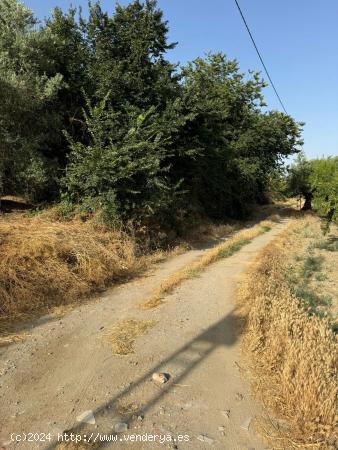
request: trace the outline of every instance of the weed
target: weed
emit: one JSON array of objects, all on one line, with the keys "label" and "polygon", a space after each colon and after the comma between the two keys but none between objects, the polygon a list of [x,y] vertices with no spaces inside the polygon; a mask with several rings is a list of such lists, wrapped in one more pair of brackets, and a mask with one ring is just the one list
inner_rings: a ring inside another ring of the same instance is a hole
[{"label": "weed", "polygon": [[304,285],[301,285],[294,288],[293,291],[294,295],[299,299],[300,299],[304,306],[311,314],[315,314],[319,316],[323,316],[323,312],[319,308],[320,306],[331,307],[332,299],[330,296],[317,294],[314,290],[309,287]]},{"label": "weed", "polygon": [[328,277],[324,274],[323,273],[319,273],[315,275],[315,277],[316,281],[321,282],[321,281],[325,281]]},{"label": "weed", "polygon": [[199,277],[203,271],[203,269],[201,268],[196,267],[196,268],[191,269],[189,272],[189,276],[190,278]]},{"label": "weed", "polygon": [[[265,406],[274,413],[276,419],[264,422],[263,428],[274,449],[276,440],[278,448],[293,449],[331,450],[335,447],[336,439],[337,381],[338,377],[337,368],[337,340],[331,329],[330,321],[324,318],[308,314],[307,305],[317,304],[318,300],[302,286],[297,294],[305,300],[298,302],[290,286],[288,261],[290,248],[294,247],[300,237],[295,234],[304,228],[304,222],[298,223],[294,221],[283,234],[270,244],[257,256],[238,292],[238,311],[246,325],[243,331],[243,347],[250,355],[255,389],[263,399]],[[318,267],[318,262],[310,262],[308,268]],[[329,300],[321,297],[319,301],[324,303]]]},{"label": "weed", "polygon": [[242,238],[219,250],[218,257],[220,259],[229,257],[240,250],[242,247],[250,243],[251,241],[252,240],[246,238]]},{"label": "weed", "polygon": [[316,272],[317,272],[321,271],[324,257],[320,256],[307,256],[304,261],[304,262],[301,275],[305,278],[308,279]]},{"label": "weed", "polygon": [[332,322],[331,328],[333,332],[333,333],[338,334],[338,322],[334,322],[333,324]]},{"label": "weed", "polygon": [[338,239],[330,239],[328,240],[324,240],[319,242],[314,245],[314,247],[322,250],[331,251],[329,252],[334,252],[338,251]]}]

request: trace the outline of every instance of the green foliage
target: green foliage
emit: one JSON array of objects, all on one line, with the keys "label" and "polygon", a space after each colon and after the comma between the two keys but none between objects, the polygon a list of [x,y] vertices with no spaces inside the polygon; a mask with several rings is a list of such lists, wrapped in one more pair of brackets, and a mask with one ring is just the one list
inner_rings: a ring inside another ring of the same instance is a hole
[{"label": "green foliage", "polygon": [[[2,25],[0,29],[0,166],[1,190],[6,193],[21,193],[36,202],[44,198],[52,199],[56,192],[56,181],[58,177],[58,168],[65,146],[62,129],[67,127],[63,109],[67,103],[65,92],[71,92],[71,96],[75,99],[74,84],[70,84],[67,68],[68,60],[64,50],[68,48],[68,56],[75,57],[69,41],[60,33],[60,29],[51,30],[52,24],[56,25],[56,16],[48,21],[44,28],[37,28],[37,22],[30,10],[14,0],[7,0],[0,5],[0,16]],[[80,71],[81,61],[77,58],[73,63],[74,70]],[[63,41],[63,50],[58,44]],[[75,108],[80,109],[77,101]]]},{"label": "green foliage", "polygon": [[183,99],[191,114],[191,118],[184,130],[183,138],[195,145],[195,155],[192,161],[187,159],[187,165],[180,165],[182,172],[189,175],[190,184],[189,188],[208,215],[215,218],[221,218],[225,216],[245,216],[252,204],[263,200],[267,182],[270,172],[279,165],[280,159],[298,149],[300,128],[291,118],[275,112],[264,114],[260,112],[259,106],[263,105],[262,89],[264,85],[258,74],[254,73],[248,78],[246,74],[240,73],[237,61],[228,60],[223,54],[210,54],[204,59],[198,58],[183,69]]},{"label": "green foliage", "polygon": [[320,159],[312,161],[313,172],[310,177],[310,181],[313,189],[313,204],[314,208],[320,215],[325,217],[324,231],[327,231],[330,222],[338,223],[338,157],[333,158]]},{"label": "green foliage", "polygon": [[333,239],[329,239],[321,241],[315,244],[315,248],[332,252],[334,252],[338,251],[338,238],[331,238]]},{"label": "green foliage", "polygon": [[250,239],[244,238],[242,238],[242,239],[235,242],[223,249],[222,249],[218,255],[219,260],[220,259],[225,258],[232,256],[235,253],[239,251],[242,247],[250,243]]},{"label": "green foliage", "polygon": [[84,220],[91,214],[110,226],[118,226],[128,218],[174,228],[191,215],[206,216],[218,219],[226,217],[244,217],[254,203],[264,201],[273,177],[280,172],[283,158],[299,151],[301,126],[288,116],[278,112],[262,112],[264,82],[257,73],[241,74],[237,62],[219,53],[196,59],[179,69],[166,59],[166,54],[177,45],[168,42],[168,26],[155,0],[131,1],[126,7],[118,4],[112,16],[103,11],[99,3],[89,3],[88,19],[80,16],[72,6],[66,13],[57,7],[44,23],[38,23],[31,11],[14,0],[5,0],[0,6],[0,193],[21,193],[36,202],[61,198],[60,215],[66,218],[78,213]]},{"label": "green foliage", "polygon": [[287,188],[290,196],[296,196],[301,195],[305,196],[312,193],[313,188],[312,187],[310,179],[312,172],[312,167],[311,162],[307,160],[303,152],[301,152],[298,156],[295,163],[291,166],[289,170],[287,182],[288,182]]},{"label": "green foliage", "polygon": [[114,14],[110,17],[107,13],[103,12],[99,3],[91,4],[89,18],[85,26],[91,50],[92,48],[89,67],[91,78],[96,81],[96,97],[102,100],[110,91],[110,97],[115,107],[119,108],[129,104],[146,110],[153,105],[163,105],[173,94],[178,89],[177,76],[172,76],[175,67],[163,58],[165,53],[177,44],[167,44],[167,38],[168,28],[162,17],[164,13],[156,8],[156,0],[147,0],[143,3],[137,0],[124,7],[118,4]]},{"label": "green foliage", "polygon": [[92,108],[88,103],[88,111],[85,116],[88,133],[88,145],[70,140],[71,153],[64,183],[73,202],[80,203],[87,198],[100,198],[102,202],[108,208],[105,215],[109,215],[108,211],[118,211],[119,215],[147,217],[167,211],[171,207],[179,193],[179,183],[173,185],[169,183],[168,176],[169,165],[164,162],[171,157],[166,146],[167,141],[161,128],[161,122],[154,108],[150,108],[146,113],[129,116],[129,128],[125,131],[119,129],[119,115],[114,112],[105,99]]},{"label": "green foliage", "polygon": [[294,287],[293,292],[296,297],[300,300],[305,307],[309,310],[310,314],[316,315],[320,317],[325,316],[325,312],[320,307],[330,307],[332,300],[330,296],[317,294],[314,290],[304,284],[299,285]]},{"label": "green foliage", "polygon": [[75,214],[75,206],[69,199],[65,198],[61,199],[57,206],[57,213],[59,217],[63,220],[69,220],[73,218]]},{"label": "green foliage", "polygon": [[313,209],[324,218],[323,229],[326,233],[331,222],[338,223],[338,157],[318,159],[308,161],[303,154],[300,154],[295,164],[289,169],[288,182],[289,195],[303,195],[306,199],[310,199]]},{"label": "green foliage", "polygon": [[309,314],[321,317],[328,316],[327,307],[331,306],[332,300],[331,296],[318,294],[315,290],[309,283],[312,277],[315,277],[319,281],[325,275],[321,273],[323,261],[322,256],[316,256],[310,255],[305,258],[299,257],[296,258],[297,261],[303,261],[299,273],[295,273],[293,267],[288,276],[288,280],[293,293],[300,301],[304,307],[308,310]]},{"label": "green foliage", "polygon": [[319,256],[313,256],[309,255],[305,260],[303,264],[302,271],[302,276],[307,279],[309,279],[315,272],[319,272],[321,270],[323,261],[323,257]]},{"label": "green foliage", "polygon": [[267,192],[268,198],[276,200],[286,200],[288,195],[287,188],[287,182],[285,174],[285,169],[282,167],[271,171],[271,173],[267,181]]}]

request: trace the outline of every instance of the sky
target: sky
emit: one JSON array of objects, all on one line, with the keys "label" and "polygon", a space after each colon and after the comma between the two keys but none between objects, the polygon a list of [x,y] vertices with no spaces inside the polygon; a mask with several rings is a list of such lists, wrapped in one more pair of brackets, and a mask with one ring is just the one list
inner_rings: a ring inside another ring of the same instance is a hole
[{"label": "sky", "polygon": [[[310,158],[333,155],[338,156],[338,0],[332,0],[254,0],[238,0],[275,85],[288,113],[298,121],[305,122],[303,136],[305,153]],[[182,64],[208,52],[222,52],[232,59],[237,59],[242,71],[250,69],[262,71],[263,78],[267,79],[238,11],[234,0],[158,0],[159,7],[164,11],[164,17],[169,23],[169,42],[178,42],[177,47],[168,54],[168,59]],[[41,19],[48,16],[55,5],[66,9],[72,4],[76,6],[81,5],[86,10],[87,0],[24,0],[23,2]],[[281,109],[272,87],[265,88],[265,99],[269,109]],[[101,0],[102,8],[111,12],[115,9],[115,0]],[[120,0],[120,4],[127,4],[128,0]]]}]

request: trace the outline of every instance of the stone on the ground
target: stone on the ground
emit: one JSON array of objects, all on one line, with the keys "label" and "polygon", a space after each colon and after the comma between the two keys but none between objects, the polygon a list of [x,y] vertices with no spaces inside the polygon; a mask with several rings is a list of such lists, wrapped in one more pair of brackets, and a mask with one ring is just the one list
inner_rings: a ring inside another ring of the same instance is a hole
[{"label": "stone on the ground", "polygon": [[205,435],[201,435],[197,436],[197,439],[202,442],[204,442],[210,445],[214,443],[214,440],[211,438]]},{"label": "stone on the ground", "polygon": [[169,375],[165,373],[153,373],[152,377],[153,381],[154,381],[161,384],[165,384],[169,379]]},{"label": "stone on the ground", "polygon": [[92,410],[89,410],[82,413],[78,416],[76,418],[77,422],[80,422],[89,424],[94,425],[95,423],[95,418],[93,413]]}]

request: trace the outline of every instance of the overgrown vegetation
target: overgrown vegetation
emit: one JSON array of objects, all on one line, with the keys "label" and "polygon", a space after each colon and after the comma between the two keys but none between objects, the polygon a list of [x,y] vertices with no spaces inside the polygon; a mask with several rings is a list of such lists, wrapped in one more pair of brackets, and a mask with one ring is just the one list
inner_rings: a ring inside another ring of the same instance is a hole
[{"label": "overgrown vegetation", "polygon": [[324,218],[323,230],[327,232],[331,223],[338,223],[338,157],[331,157],[324,159],[307,160],[302,153],[298,157],[296,163],[290,168],[287,181],[287,189],[290,195],[299,195],[304,197],[305,202],[302,208],[308,210],[313,208],[316,212]]},{"label": "overgrown vegetation", "polygon": [[57,202],[61,218],[68,219],[79,213],[84,220],[94,214],[104,223],[113,228],[132,219],[133,223],[179,229],[186,218],[197,214],[216,219],[227,217],[243,217],[255,202],[264,202],[268,184],[279,169],[283,158],[299,151],[301,125],[289,116],[275,111],[262,111],[264,82],[257,73],[241,74],[237,62],[217,53],[198,58],[181,68],[171,64],[166,55],[176,44],[167,42],[168,26],[154,0],[135,0],[126,6],[118,5],[112,16],[103,11],[99,3],[89,3],[88,17],[81,17],[73,7],[66,12],[57,7],[46,21],[38,22],[31,11],[15,0],[4,0],[0,6],[0,194],[19,194],[34,202]]},{"label": "overgrown vegetation", "polygon": [[[255,389],[263,399],[265,405],[274,415],[262,423],[262,429],[273,445],[278,441],[278,448],[291,449],[305,448],[323,450],[334,450],[338,444],[336,432],[337,428],[337,354],[337,338],[330,328],[331,324],[329,320],[314,314],[307,294],[307,301],[290,286],[289,271],[290,258],[298,248],[300,239],[309,244],[305,237],[301,236],[306,224],[302,221],[293,221],[285,232],[262,251],[257,257],[238,293],[239,314],[243,317],[244,335],[243,346],[249,353]],[[311,256],[300,259],[302,273],[306,282],[320,270],[321,260]]]},{"label": "overgrown vegetation", "polygon": [[315,244],[315,248],[332,252],[338,252],[338,239],[336,238],[337,239],[323,240]]},{"label": "overgrown vegetation", "polygon": [[116,231],[112,232],[103,228],[95,227],[91,224],[71,223],[51,223],[37,217],[17,222],[0,222],[1,239],[0,244],[0,296],[1,300],[0,309],[0,323],[10,322],[14,319],[21,319],[50,311],[53,306],[69,303],[105,287],[111,283],[133,275],[146,266],[146,258],[139,257],[135,241],[124,233]]}]

